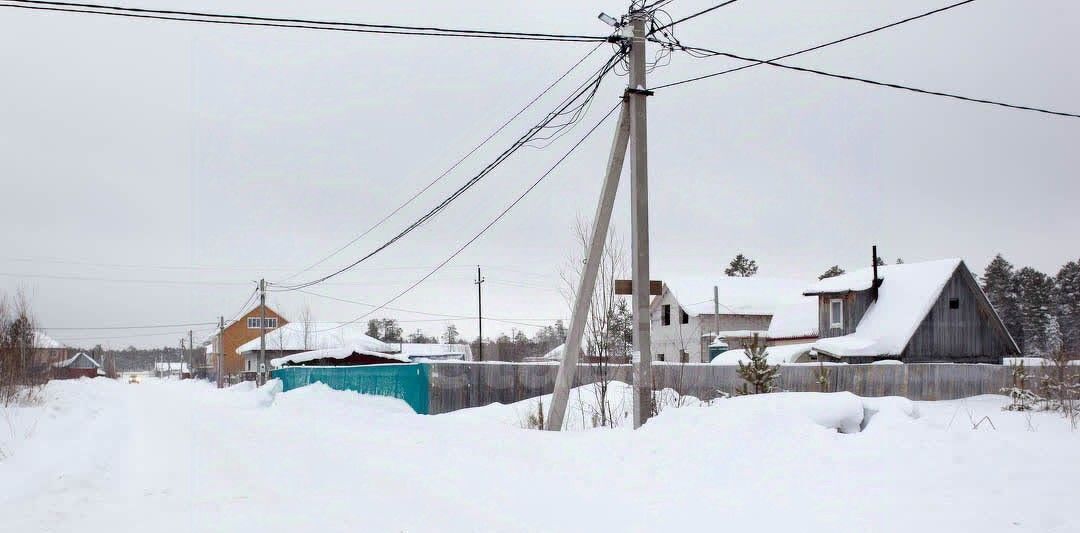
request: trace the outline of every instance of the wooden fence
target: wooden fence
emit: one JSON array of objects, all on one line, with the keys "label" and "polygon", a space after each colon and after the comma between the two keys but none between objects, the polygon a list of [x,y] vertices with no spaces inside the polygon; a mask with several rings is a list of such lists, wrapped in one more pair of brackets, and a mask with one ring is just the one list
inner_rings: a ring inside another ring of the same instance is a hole
[{"label": "wooden fence", "polygon": [[[945,364],[907,364],[903,365],[838,365],[825,367],[829,373],[829,391],[849,391],[861,396],[901,396],[916,400],[948,400],[983,394],[998,394],[1000,389],[1011,384],[1011,367],[995,365]],[[429,413],[436,414],[494,403],[511,403],[552,392],[559,365],[548,363],[496,363],[438,362],[429,364]],[[731,393],[743,383],[734,366],[699,364],[653,364],[654,388],[671,388],[682,394],[708,400],[717,397],[720,392]],[[779,387],[791,391],[820,391],[817,381],[819,366],[782,366]],[[578,365],[574,386],[596,382],[601,372],[597,365]],[[631,365],[605,365],[604,369],[611,380],[632,383]],[[1031,368],[1028,375],[1042,376],[1042,369]]]}]

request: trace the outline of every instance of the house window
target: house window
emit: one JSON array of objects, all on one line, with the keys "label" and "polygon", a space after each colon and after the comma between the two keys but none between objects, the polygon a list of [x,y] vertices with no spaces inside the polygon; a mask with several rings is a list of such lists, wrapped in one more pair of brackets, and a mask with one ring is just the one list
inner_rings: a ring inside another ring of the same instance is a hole
[{"label": "house window", "polygon": [[688,315],[685,311],[680,309],[680,323],[683,324],[688,324],[689,320],[689,316]]},{"label": "house window", "polygon": [[829,302],[829,320],[830,328],[837,329],[841,329],[844,327],[843,322],[843,299],[831,299]]},{"label": "house window", "polygon": [[251,363],[252,363],[250,359],[246,362],[247,366],[247,370],[250,371],[251,371]]},{"label": "house window", "polygon": [[661,326],[667,326],[671,324],[671,306],[667,304],[662,306],[661,317]]},{"label": "house window", "polygon": [[688,363],[689,361],[689,357],[688,352],[684,350],[680,350],[680,362],[683,363]]},{"label": "house window", "polygon": [[663,353],[660,353],[656,355],[656,360],[659,361],[663,362],[665,359],[665,357]]},{"label": "house window", "polygon": [[[247,320],[247,327],[250,329],[260,329],[260,317],[249,317]],[[277,318],[269,317],[265,319],[265,327],[268,329],[277,329]]]},{"label": "house window", "polygon": [[959,309],[960,305],[959,306],[960,303],[958,298],[951,298],[949,301],[949,308],[952,309]]}]

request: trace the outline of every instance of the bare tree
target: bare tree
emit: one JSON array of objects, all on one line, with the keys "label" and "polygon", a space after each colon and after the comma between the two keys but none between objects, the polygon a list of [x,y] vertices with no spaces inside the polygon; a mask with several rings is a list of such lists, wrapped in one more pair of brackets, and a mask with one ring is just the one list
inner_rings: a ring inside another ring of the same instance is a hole
[{"label": "bare tree", "polygon": [[303,347],[305,351],[314,349],[313,347],[315,326],[311,311],[309,306],[305,305],[299,316],[301,323],[302,323]]},{"label": "bare tree", "polygon": [[[604,250],[598,266],[596,285],[589,306],[583,341],[584,350],[588,358],[595,366],[597,380],[594,387],[597,409],[596,417],[600,426],[609,426],[613,423],[612,410],[607,397],[612,374],[609,366],[617,348],[625,344],[621,338],[621,328],[617,327],[617,297],[615,293],[615,280],[626,275],[626,256],[624,243],[612,227],[607,234]],[[560,273],[563,284],[562,291],[568,307],[572,309],[576,292],[584,270],[589,244],[592,225],[589,220],[579,217],[573,228],[575,244],[566,264]]]},{"label": "bare tree", "polygon": [[6,405],[21,398],[25,392],[48,376],[35,375],[36,366],[47,368],[50,362],[46,357],[44,361],[35,361],[36,345],[35,325],[28,301],[21,291],[10,301],[6,295],[0,293],[0,405]]}]

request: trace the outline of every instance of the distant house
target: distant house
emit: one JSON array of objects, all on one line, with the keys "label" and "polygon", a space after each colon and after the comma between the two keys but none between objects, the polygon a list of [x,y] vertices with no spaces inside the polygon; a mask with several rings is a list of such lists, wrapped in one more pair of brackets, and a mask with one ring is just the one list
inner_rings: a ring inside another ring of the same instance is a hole
[{"label": "distant house", "polygon": [[[293,322],[267,332],[266,337],[265,350],[267,360],[318,350],[348,348],[370,352],[389,353],[396,351],[394,346],[366,335],[366,324],[348,324],[336,322]],[[257,372],[261,346],[259,336],[257,333],[252,339],[238,346],[235,351],[241,359],[242,365],[240,372],[245,374]]]},{"label": "distant house", "polygon": [[[755,333],[766,337],[774,314],[783,305],[798,301],[806,285],[806,281],[757,277],[722,277],[714,278],[691,278],[665,281],[660,296],[654,297],[650,305],[651,345],[654,360],[676,362],[709,362],[709,345],[719,339],[717,346],[733,349],[743,348]],[[714,286],[718,288],[719,314],[715,312]]]},{"label": "distant house", "polygon": [[101,365],[86,353],[80,352],[69,358],[52,364],[52,379],[77,379],[83,377],[93,378],[103,374]]},{"label": "distant house", "polygon": [[1003,357],[1020,354],[1017,346],[964,262],[958,258],[927,262],[873,267],[822,280],[805,291],[805,295],[817,297],[819,339],[813,343],[811,355],[854,363],[864,363],[887,359],[909,362],[934,362],[1001,363]]},{"label": "distant house", "polygon": [[154,376],[160,378],[166,378],[174,376],[182,376],[191,372],[187,363],[175,361],[171,362],[166,361],[164,362],[160,361],[155,363],[154,372]]},{"label": "distant house", "polygon": [[391,353],[399,354],[408,358],[413,361],[438,360],[451,360],[472,361],[471,347],[466,344],[411,343],[391,343]]},{"label": "distant house", "polygon": [[[234,375],[243,372],[247,364],[238,353],[237,348],[253,339],[258,339],[261,332],[262,308],[257,305],[225,328],[223,336],[217,333],[210,336],[205,342],[207,361],[207,372],[212,375],[216,372],[218,358],[222,358],[224,375]],[[267,306],[265,312],[266,328],[268,332],[290,323],[283,316]]]},{"label": "distant house", "polygon": [[70,348],[40,331],[34,331],[33,338],[33,349],[31,366],[39,370],[47,369],[55,364],[66,360],[70,358]]}]

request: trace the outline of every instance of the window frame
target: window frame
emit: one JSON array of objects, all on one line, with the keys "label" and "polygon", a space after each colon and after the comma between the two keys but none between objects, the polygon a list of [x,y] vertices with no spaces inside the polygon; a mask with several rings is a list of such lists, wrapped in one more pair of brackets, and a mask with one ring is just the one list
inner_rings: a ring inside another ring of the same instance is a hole
[{"label": "window frame", "polygon": [[661,326],[667,326],[671,325],[671,304],[662,304],[661,311]]},{"label": "window frame", "polygon": [[[829,329],[844,329],[844,298],[831,298],[828,302],[828,306]],[[834,304],[839,304],[839,311],[834,313]]]},{"label": "window frame", "polygon": [[262,329],[261,325],[265,325],[266,329],[276,329],[278,326],[277,317],[266,317],[265,319],[261,319],[261,317],[247,317],[247,329]]},{"label": "window frame", "polygon": [[680,308],[680,324],[689,324],[689,317],[688,313],[684,310]]}]

